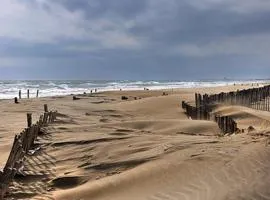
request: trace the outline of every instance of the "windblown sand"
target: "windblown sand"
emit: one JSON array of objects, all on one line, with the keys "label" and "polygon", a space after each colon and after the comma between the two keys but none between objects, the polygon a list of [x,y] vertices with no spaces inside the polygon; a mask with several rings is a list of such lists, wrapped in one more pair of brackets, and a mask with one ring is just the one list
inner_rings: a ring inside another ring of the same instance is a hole
[{"label": "windblown sand", "polygon": [[[221,137],[216,123],[208,121],[195,121],[188,118],[180,106],[182,100],[193,101],[195,92],[208,93],[217,93],[223,91],[231,91],[251,86],[240,86],[194,89],[167,90],[168,96],[162,96],[163,91],[130,91],[108,92],[89,95],[81,95],[79,100],[73,101],[71,96],[24,100],[17,105],[10,100],[1,100],[0,105],[0,153],[0,161],[3,167],[8,156],[15,133],[19,133],[26,125],[26,112],[32,112],[35,119],[42,113],[44,103],[48,104],[49,108],[59,112],[58,121],[48,127],[48,132],[40,138],[38,142],[42,148],[34,155],[27,158],[24,169],[26,176],[18,176],[11,186],[7,199],[101,200],[187,200],[270,199],[270,150],[268,138],[270,131],[270,113],[237,106],[224,106],[217,108],[215,112],[231,116],[237,121],[240,128],[245,129],[245,133]],[[256,129],[248,134],[247,128],[251,125]],[[130,98],[126,101],[121,99],[122,94]]]}]

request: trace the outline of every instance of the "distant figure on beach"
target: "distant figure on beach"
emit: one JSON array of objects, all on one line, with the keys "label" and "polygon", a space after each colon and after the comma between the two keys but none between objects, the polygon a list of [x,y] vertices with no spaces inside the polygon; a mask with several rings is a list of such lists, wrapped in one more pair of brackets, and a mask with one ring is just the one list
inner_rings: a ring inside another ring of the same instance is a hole
[{"label": "distant figure on beach", "polygon": [[95,89],[95,94],[97,91],[97,89]]},{"label": "distant figure on beach", "polygon": [[93,91],[91,89],[90,93],[92,94]]}]

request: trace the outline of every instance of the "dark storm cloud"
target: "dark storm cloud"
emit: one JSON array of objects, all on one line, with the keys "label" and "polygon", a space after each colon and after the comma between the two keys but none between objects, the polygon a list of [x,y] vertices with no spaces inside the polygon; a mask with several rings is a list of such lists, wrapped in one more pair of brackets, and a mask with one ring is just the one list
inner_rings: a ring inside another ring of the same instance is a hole
[{"label": "dark storm cloud", "polygon": [[2,28],[0,28],[0,62],[1,78],[10,77],[11,71],[18,68],[22,70],[31,68],[32,74],[28,74],[26,78],[62,78],[69,77],[99,79],[187,79],[233,77],[250,78],[252,74],[257,77],[266,77],[270,72],[268,56],[270,52],[270,26],[268,22],[270,15],[270,4],[262,0],[222,0],[218,1],[202,0],[92,0],[34,0],[26,2],[17,0],[3,0],[3,6],[0,10]]},{"label": "dark storm cloud", "polygon": [[87,18],[94,18],[106,16],[110,16],[114,15],[115,17],[128,18],[132,18],[139,14],[145,10],[147,6],[147,1],[143,0],[124,0],[126,1],[113,0],[107,1],[109,0],[78,0],[74,1],[68,0],[58,0],[57,2],[61,4],[71,11],[82,10],[85,12]]},{"label": "dark storm cloud", "polygon": [[117,19],[130,20],[134,20],[135,24],[128,30],[132,33],[144,36],[148,36],[154,39],[162,39],[176,41],[174,40],[181,41],[189,39],[195,39],[204,40],[206,36],[211,37],[209,36],[215,37],[248,34],[261,33],[266,31],[269,32],[270,28],[268,21],[270,14],[269,10],[253,13],[245,13],[233,12],[227,7],[216,7],[209,9],[199,10],[186,0],[178,1],[170,1],[130,0],[113,0],[109,1],[105,0],[79,0],[75,1],[67,0],[58,0],[63,6],[72,11],[78,10],[83,11],[87,19],[110,17]]}]

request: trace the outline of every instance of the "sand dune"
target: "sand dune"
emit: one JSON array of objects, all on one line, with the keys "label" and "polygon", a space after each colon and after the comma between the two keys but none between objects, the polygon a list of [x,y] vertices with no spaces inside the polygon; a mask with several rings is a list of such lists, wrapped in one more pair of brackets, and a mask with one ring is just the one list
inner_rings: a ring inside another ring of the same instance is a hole
[{"label": "sand dune", "polygon": [[220,151],[215,153],[209,152],[194,156],[184,156],[177,152],[166,157],[161,160],[152,162],[141,166],[122,174],[112,177],[106,178],[102,180],[88,183],[73,189],[57,193],[57,198],[64,199],[71,197],[75,199],[169,199],[261,199],[269,199],[269,192],[267,188],[269,184],[269,170],[269,161],[263,162],[269,158],[269,148],[268,151],[256,144],[251,147],[256,151],[252,153],[244,148],[239,150],[228,147],[224,150],[229,152]]},{"label": "sand dune", "polygon": [[[214,122],[189,120],[180,106],[181,100],[191,101],[198,90],[215,93],[221,91],[235,90],[240,87],[223,87],[219,88],[167,90],[168,96],[162,96],[163,91],[124,91],[100,93],[91,96],[82,95],[78,101],[72,101],[72,96],[57,98],[50,98],[34,99],[30,101],[25,100],[17,107],[8,101],[0,102],[1,112],[7,117],[0,119],[2,123],[8,123],[8,126],[4,126],[0,136],[2,143],[0,160],[3,164],[7,157],[13,136],[25,126],[25,113],[32,110],[37,117],[45,102],[51,108],[59,111],[58,122],[47,128],[49,132],[39,139],[41,150],[35,155],[27,158],[24,171],[26,176],[16,178],[14,183],[11,187],[8,198],[23,199],[55,199],[63,200],[67,199],[128,200],[173,200],[184,199],[188,200],[201,199],[270,199],[270,193],[268,189],[270,178],[269,142],[266,136],[270,126],[269,113],[238,106],[224,106],[217,108],[214,112],[224,115],[230,115],[236,120],[240,128],[245,129],[245,133],[229,136],[220,137],[220,131]],[[247,129],[251,124],[257,130],[252,133],[248,133]],[[120,100],[122,95],[126,95],[129,99],[125,101]],[[16,126],[11,124],[14,119]]]}]

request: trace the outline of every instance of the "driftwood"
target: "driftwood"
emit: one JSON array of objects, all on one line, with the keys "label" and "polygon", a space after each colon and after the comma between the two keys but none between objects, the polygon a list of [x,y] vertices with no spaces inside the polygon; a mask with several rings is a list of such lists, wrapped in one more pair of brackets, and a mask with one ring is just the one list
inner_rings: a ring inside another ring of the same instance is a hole
[{"label": "driftwood", "polygon": [[121,100],[128,100],[128,97],[124,96],[123,97],[122,95]]},{"label": "driftwood", "polygon": [[73,100],[79,100],[81,99],[76,96],[73,96]]}]

